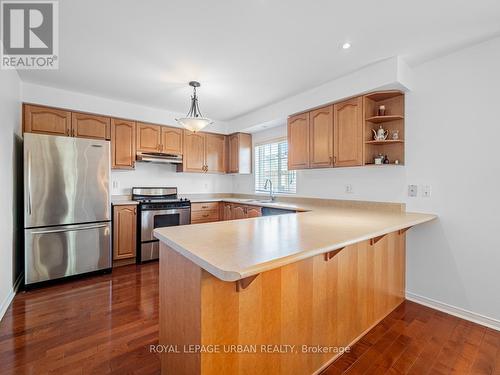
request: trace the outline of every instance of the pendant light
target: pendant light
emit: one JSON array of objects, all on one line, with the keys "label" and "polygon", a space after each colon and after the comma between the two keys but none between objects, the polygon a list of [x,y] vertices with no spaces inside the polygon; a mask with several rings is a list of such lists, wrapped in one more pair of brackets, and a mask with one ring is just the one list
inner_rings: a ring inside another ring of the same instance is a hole
[{"label": "pendant light", "polygon": [[177,119],[176,120],[180,125],[193,132],[199,131],[209,125],[213,123],[213,121],[207,118],[203,117],[200,111],[198,104],[198,100],[196,90],[196,88],[201,86],[199,82],[195,81],[191,81],[189,84],[193,89],[193,95],[191,98],[191,106],[189,111],[186,117]]}]

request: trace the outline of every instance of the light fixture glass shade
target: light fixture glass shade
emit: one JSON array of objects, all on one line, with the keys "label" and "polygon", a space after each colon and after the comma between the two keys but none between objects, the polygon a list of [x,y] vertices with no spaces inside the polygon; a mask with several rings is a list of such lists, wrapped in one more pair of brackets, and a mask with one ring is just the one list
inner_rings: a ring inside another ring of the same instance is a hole
[{"label": "light fixture glass shade", "polygon": [[201,130],[207,126],[213,123],[210,119],[202,117],[187,117],[183,118],[176,119],[176,120],[180,125],[193,132],[196,132]]}]

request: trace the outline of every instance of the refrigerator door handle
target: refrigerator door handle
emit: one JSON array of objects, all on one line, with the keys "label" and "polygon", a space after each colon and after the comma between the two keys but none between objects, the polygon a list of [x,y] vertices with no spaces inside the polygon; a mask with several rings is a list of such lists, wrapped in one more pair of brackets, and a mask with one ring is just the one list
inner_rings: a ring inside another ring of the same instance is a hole
[{"label": "refrigerator door handle", "polygon": [[27,172],[28,176],[27,181],[28,197],[28,215],[31,215],[32,213],[32,207],[31,188],[31,164],[32,166],[31,157],[31,153],[32,152],[28,151],[28,161]]},{"label": "refrigerator door handle", "polygon": [[35,231],[32,231],[31,234],[45,234],[54,233],[69,232],[74,231],[89,230],[93,229],[104,228],[108,226],[108,223],[102,223],[104,224],[90,225],[86,225],[76,226],[72,228],[51,229]]}]

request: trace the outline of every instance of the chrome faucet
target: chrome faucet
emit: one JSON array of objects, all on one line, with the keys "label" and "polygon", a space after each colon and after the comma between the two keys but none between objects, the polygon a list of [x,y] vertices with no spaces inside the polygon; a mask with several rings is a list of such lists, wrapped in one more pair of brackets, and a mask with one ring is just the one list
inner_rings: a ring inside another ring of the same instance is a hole
[{"label": "chrome faucet", "polygon": [[264,189],[268,189],[268,185],[269,185],[270,199],[271,201],[275,201],[275,197],[273,192],[273,188],[272,181],[270,179],[266,179],[264,187]]}]

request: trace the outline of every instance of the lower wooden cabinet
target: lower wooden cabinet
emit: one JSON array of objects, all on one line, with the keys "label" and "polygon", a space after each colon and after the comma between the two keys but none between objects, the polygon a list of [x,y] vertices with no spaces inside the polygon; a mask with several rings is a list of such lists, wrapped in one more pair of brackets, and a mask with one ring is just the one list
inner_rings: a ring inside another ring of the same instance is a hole
[{"label": "lower wooden cabinet", "polygon": [[136,241],[137,219],[137,205],[118,205],[113,207],[113,261],[132,258],[136,257]]},{"label": "lower wooden cabinet", "polygon": [[220,213],[219,202],[203,202],[201,203],[192,203],[191,208],[191,222],[192,224],[212,222],[220,220]]},{"label": "lower wooden cabinet", "polygon": [[232,220],[249,218],[262,216],[262,208],[258,206],[243,205],[232,203],[225,203],[223,212],[223,220]]}]

